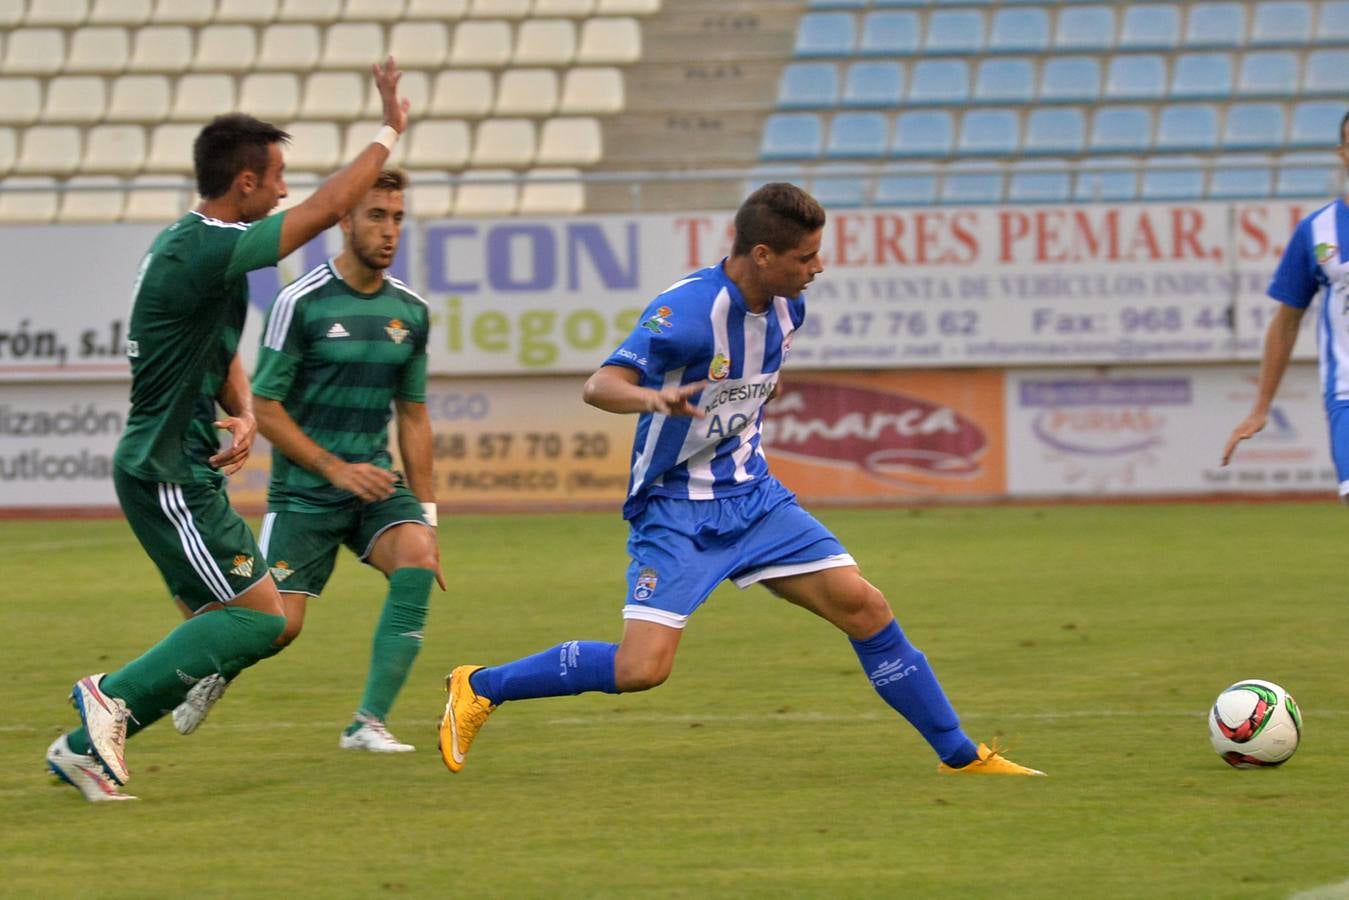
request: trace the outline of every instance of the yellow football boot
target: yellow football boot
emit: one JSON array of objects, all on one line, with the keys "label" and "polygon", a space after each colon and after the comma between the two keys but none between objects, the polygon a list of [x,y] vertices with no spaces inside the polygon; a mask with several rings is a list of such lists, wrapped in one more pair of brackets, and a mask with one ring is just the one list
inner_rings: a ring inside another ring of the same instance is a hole
[{"label": "yellow football boot", "polygon": [[1001,775],[1046,776],[1044,772],[1017,764],[1005,758],[997,748],[992,748],[981,742],[978,746],[978,759],[960,768],[954,768],[943,763],[939,764],[938,771],[943,774],[958,773]]},{"label": "yellow football boot", "polygon": [[462,771],[466,755],[477,733],[496,706],[474,692],[470,684],[470,676],[484,666],[466,666],[456,667],[446,679],[447,701],[443,715],[439,723],[439,751],[446,766],[453,774]]}]

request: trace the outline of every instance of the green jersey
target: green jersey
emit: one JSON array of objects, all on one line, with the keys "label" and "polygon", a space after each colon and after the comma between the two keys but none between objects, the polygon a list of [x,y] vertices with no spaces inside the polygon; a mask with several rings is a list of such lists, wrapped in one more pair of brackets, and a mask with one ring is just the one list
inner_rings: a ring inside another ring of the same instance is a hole
[{"label": "green jersey", "polygon": [[[288,285],[278,295],[266,317],[252,391],[258,396],[280,401],[305,434],[324,449],[348,462],[368,463],[392,470],[387,431],[394,399],[424,403],[426,395],[426,351],[430,320],[428,304],[401,282],[386,274],[380,288],[371,294],[360,293],[343,281],[330,260]],[[275,510],[315,511],[350,501],[353,495],[299,466],[274,448],[268,507]]]},{"label": "green jersey", "polygon": [[168,483],[219,482],[221,477],[207,462],[219,449],[216,402],[238,344],[248,306],[247,272],[277,264],[283,213],[252,223],[227,223],[193,212],[188,213],[157,236],[139,267],[128,328],[127,352],[132,372],[131,407],[124,433],[113,456],[115,465],[141,479]]}]

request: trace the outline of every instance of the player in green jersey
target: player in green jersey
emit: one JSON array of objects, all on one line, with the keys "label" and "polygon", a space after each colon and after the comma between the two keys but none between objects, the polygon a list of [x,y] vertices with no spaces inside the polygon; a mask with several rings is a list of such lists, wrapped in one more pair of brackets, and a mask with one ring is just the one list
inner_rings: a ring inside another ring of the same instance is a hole
[{"label": "player in green jersey", "polygon": [[[191,616],[145,653],[116,671],[82,677],[71,692],[82,726],[58,738],[47,750],[47,767],[91,801],[132,799],[118,789],[130,777],[124,754],[125,739],[176,707],[194,683],[227,667],[243,668],[273,654],[286,623],[281,599],[248,527],[229,505],[224,480],[246,462],[257,428],[247,377],[235,352],[247,307],[247,271],[272,265],[336,223],[373,185],[408,118],[408,102],[398,97],[399,72],[391,58],[372,70],[384,111],[384,126],[371,144],[302,203],[281,214],[269,215],[286,193],[282,145],[289,136],[276,127],[240,113],[216,118],[198,136],[192,148],[200,205],[161,232],[142,261],[134,288],[127,347],[132,377],[130,414],[114,457],[114,484],[127,522],[160,571],[176,603]],[[217,449],[216,430],[229,431],[229,446]]]},{"label": "player in green jersey", "polygon": [[[332,573],[340,544],[388,577],[388,590],[375,636],[366,688],[355,716],[339,740],[340,748],[404,753],[415,749],[390,735],[384,721],[420,649],[433,579],[445,586],[439,570],[432,468],[432,433],[425,403],[428,308],[422,299],[386,272],[396,255],[404,214],[404,175],[389,170],[341,222],[344,251],[282,289],[268,313],[252,385],[259,428],[274,446],[268,511],[259,541],[282,597],[287,624],[278,644],[287,645],[302,631],[308,598],[319,596]],[[195,730],[235,673],[225,672],[200,681],[174,713],[174,724],[183,734]],[[394,471],[388,447],[388,425],[394,412],[406,480]]]}]

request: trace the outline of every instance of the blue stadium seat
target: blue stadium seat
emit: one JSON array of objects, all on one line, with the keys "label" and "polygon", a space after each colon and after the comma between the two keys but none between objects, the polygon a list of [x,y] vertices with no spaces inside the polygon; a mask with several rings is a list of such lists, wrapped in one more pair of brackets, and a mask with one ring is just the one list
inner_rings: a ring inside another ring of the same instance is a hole
[{"label": "blue stadium seat", "polygon": [[854,15],[846,12],[807,13],[801,18],[797,29],[794,53],[798,57],[845,56],[852,53],[856,39]]},{"label": "blue stadium seat", "polygon": [[1101,74],[1100,63],[1092,57],[1051,57],[1044,64],[1041,82],[1040,100],[1046,103],[1069,102],[1089,102],[1097,100],[1100,96]]},{"label": "blue stadium seat", "polygon": [[1302,95],[1328,95],[1343,96],[1346,85],[1345,73],[1349,71],[1349,50],[1317,50],[1307,55]]},{"label": "blue stadium seat", "polygon": [[769,116],[765,123],[760,154],[762,159],[783,159],[813,157],[820,155],[823,145],[823,125],[819,116],[812,113],[777,113]]},{"label": "blue stadium seat", "polygon": [[950,204],[991,204],[1002,203],[1005,177],[1000,168],[988,168],[977,165],[955,164],[943,176],[939,197],[940,202]]},{"label": "blue stadium seat", "polygon": [[1107,50],[1112,46],[1116,31],[1114,10],[1110,6],[1094,6],[1070,7],[1060,10],[1055,38],[1055,47],[1060,50]]},{"label": "blue stadium seat", "polygon": [[788,182],[800,185],[807,183],[806,170],[800,165],[773,164],[775,165],[757,166],[751,169],[742,186],[742,196],[747,196],[766,184],[778,182]]},{"label": "blue stadium seat", "polygon": [[974,97],[976,101],[1006,103],[1013,102],[1030,103],[1034,90],[1034,66],[1030,59],[1022,58],[987,58],[980,61],[975,76]]},{"label": "blue stadium seat", "polygon": [[1199,49],[1210,48],[1229,49],[1244,45],[1246,34],[1246,15],[1245,4],[1228,0],[1198,3],[1189,7],[1184,42],[1185,49]]},{"label": "blue stadium seat", "polygon": [[908,55],[916,53],[919,47],[920,23],[917,13],[909,11],[876,11],[868,14],[863,21],[858,53],[862,55],[878,55],[883,56]]},{"label": "blue stadium seat", "polygon": [[959,59],[923,59],[913,65],[908,101],[912,104],[955,104],[965,102],[969,96],[969,71],[967,61]]},{"label": "blue stadium seat", "polygon": [[1050,37],[1050,19],[1047,9],[1023,9],[1011,7],[997,10],[993,16],[991,32],[988,48],[990,52],[1040,52],[1048,49]]},{"label": "blue stadium seat", "polygon": [[1247,53],[1240,66],[1237,84],[1237,95],[1243,96],[1293,97],[1296,93],[1299,81],[1298,72],[1298,59],[1294,53],[1285,51],[1267,51]]},{"label": "blue stadium seat", "polygon": [[1285,110],[1282,103],[1238,103],[1231,106],[1228,111],[1222,135],[1222,146],[1227,149],[1276,149],[1282,147],[1286,130]]},{"label": "blue stadium seat", "polygon": [[1128,4],[1125,9],[1117,45],[1119,49],[1136,50],[1162,50],[1176,47],[1181,33],[1179,8],[1171,4]]},{"label": "blue stadium seat", "polygon": [[1212,52],[1208,53],[1185,53],[1176,58],[1173,70],[1170,97],[1178,99],[1225,99],[1231,96],[1233,80],[1233,62],[1231,54]]},{"label": "blue stadium seat", "polygon": [[839,81],[837,66],[830,62],[791,63],[783,69],[779,84],[778,103],[779,108],[806,108],[836,105],[838,99]]},{"label": "blue stadium seat", "polygon": [[1095,111],[1088,149],[1095,153],[1118,153],[1143,152],[1150,148],[1152,136],[1152,115],[1150,109],[1139,106],[1101,107]]},{"label": "blue stadium seat", "polygon": [[1160,151],[1183,151],[1206,152],[1216,150],[1218,143],[1218,112],[1215,106],[1208,104],[1177,104],[1162,107],[1158,119],[1155,147]]},{"label": "blue stadium seat", "polygon": [[904,91],[904,69],[897,61],[855,61],[849,68],[846,75],[841,104],[846,107],[896,107],[901,102]]},{"label": "blue stadium seat", "polygon": [[1338,167],[1328,163],[1325,153],[1311,154],[1287,154],[1280,160],[1274,194],[1279,197],[1308,197],[1327,198],[1340,192]]},{"label": "blue stadium seat", "polygon": [[1138,174],[1133,160],[1101,159],[1092,161],[1077,174],[1073,194],[1075,200],[1091,202],[1116,202],[1134,200],[1137,193]]},{"label": "blue stadium seat", "polygon": [[1165,62],[1161,56],[1148,54],[1118,55],[1111,59],[1107,72],[1105,87],[1105,97],[1112,100],[1133,99],[1158,99],[1164,96],[1167,79]]},{"label": "blue stadium seat", "polygon": [[828,141],[825,148],[825,156],[832,158],[880,157],[885,155],[890,143],[890,119],[886,114],[875,112],[846,112],[835,115],[831,124]]},{"label": "blue stadium seat", "polygon": [[1045,166],[1038,167],[1023,164],[1012,171],[1008,187],[1007,202],[1012,203],[1063,203],[1069,201],[1071,189],[1071,174],[1061,163],[1056,161]]},{"label": "blue stadium seat", "polygon": [[931,55],[946,54],[974,54],[982,51],[984,43],[984,15],[981,11],[970,9],[938,10],[929,14],[924,52]]},{"label": "blue stadium seat", "polygon": [[[1204,195],[1205,172],[1201,161],[1193,157],[1173,158],[1163,160],[1150,160],[1144,169],[1140,194],[1141,200],[1200,200]],[[1181,169],[1169,167],[1181,163],[1190,164]]]},{"label": "blue stadium seat", "polygon": [[1082,152],[1085,142],[1085,117],[1083,111],[1077,108],[1050,108],[1032,108],[1027,119],[1023,152],[1028,155],[1044,154],[1063,155],[1076,154]]},{"label": "blue stadium seat", "polygon": [[1221,161],[1225,164],[1214,168],[1209,176],[1208,197],[1216,200],[1261,199],[1270,197],[1274,186],[1269,157],[1253,157],[1249,160],[1239,160],[1229,157]]},{"label": "blue stadium seat", "polygon": [[1254,46],[1301,46],[1309,43],[1311,32],[1311,6],[1304,0],[1279,0],[1275,2],[1256,3],[1249,43]]},{"label": "blue stadium seat", "polygon": [[1324,0],[1321,5],[1320,14],[1312,39],[1318,43],[1349,44],[1349,0]]},{"label": "blue stadium seat", "polygon": [[1008,109],[976,109],[964,113],[956,153],[966,155],[987,155],[1010,156],[1018,152],[1020,140],[1020,118],[1016,111]]},{"label": "blue stadium seat", "polygon": [[912,111],[901,113],[897,118],[892,154],[898,156],[936,156],[949,155],[954,143],[954,127],[951,113],[946,111]]},{"label": "blue stadium seat", "polygon": [[1345,112],[1345,104],[1341,102],[1319,101],[1305,101],[1295,105],[1293,110],[1291,127],[1287,143],[1289,147],[1302,148],[1306,147],[1326,149],[1337,145],[1340,141],[1340,125]]},{"label": "blue stadium seat", "polygon": [[923,7],[928,5],[928,0],[872,0],[872,5],[879,8],[892,7]]},{"label": "blue stadium seat", "polygon": [[918,172],[899,170],[891,170],[877,177],[873,201],[876,206],[931,205],[937,200],[937,179],[935,175]]},{"label": "blue stadium seat", "polygon": [[869,192],[869,179],[845,168],[838,171],[829,166],[821,166],[815,170],[810,187],[811,194],[828,209],[861,207],[866,204]]},{"label": "blue stadium seat", "polygon": [[812,10],[821,9],[861,9],[869,6],[869,0],[809,0],[807,7]]}]

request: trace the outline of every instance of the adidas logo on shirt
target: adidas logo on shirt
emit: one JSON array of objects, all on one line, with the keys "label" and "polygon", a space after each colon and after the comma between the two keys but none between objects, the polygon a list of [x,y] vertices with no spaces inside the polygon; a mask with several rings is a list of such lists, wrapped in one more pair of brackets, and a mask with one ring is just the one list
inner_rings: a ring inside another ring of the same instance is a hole
[{"label": "adidas logo on shirt", "polygon": [[326,337],[331,338],[341,338],[350,337],[349,333],[339,321],[332,325],[326,333]]}]

